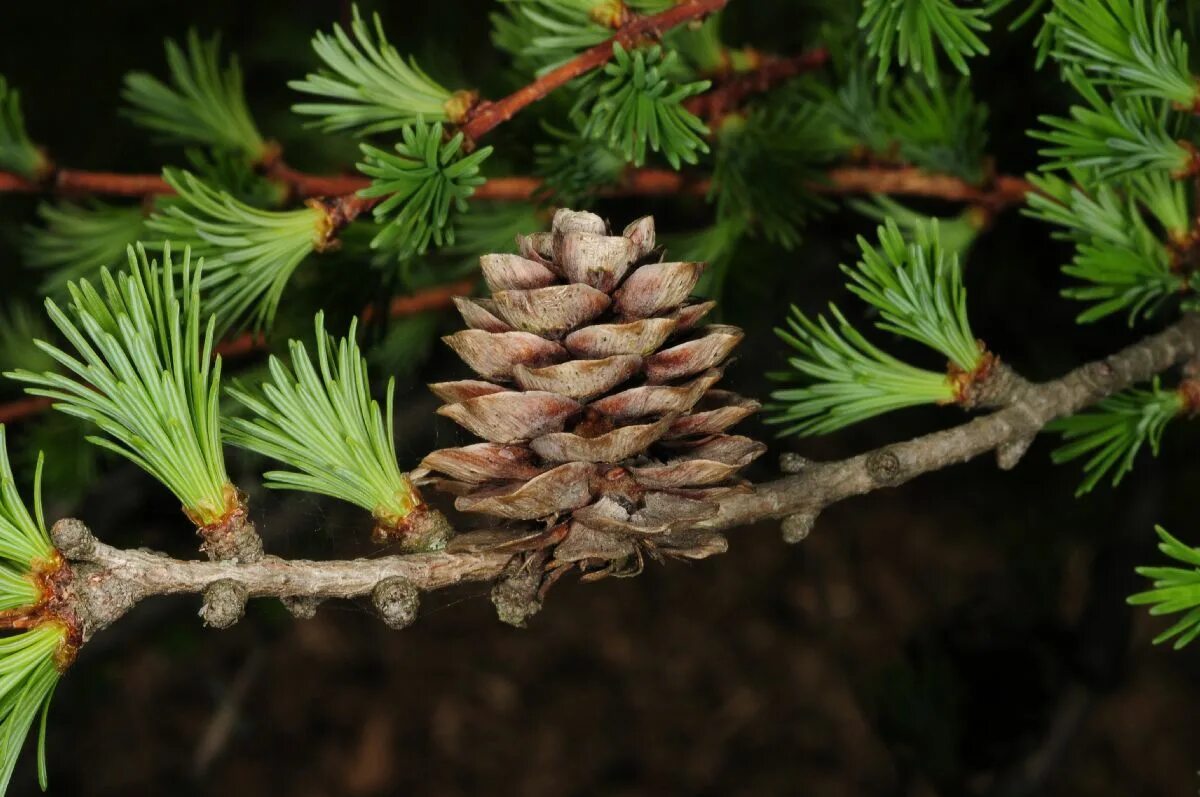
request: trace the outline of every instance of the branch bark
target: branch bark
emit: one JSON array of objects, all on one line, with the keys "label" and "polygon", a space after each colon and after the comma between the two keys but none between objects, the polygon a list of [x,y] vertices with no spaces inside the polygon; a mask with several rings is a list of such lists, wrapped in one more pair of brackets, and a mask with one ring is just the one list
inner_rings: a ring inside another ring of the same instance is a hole
[{"label": "branch bark", "polygon": [[[994,450],[1003,458],[1006,446],[1023,445],[1053,419],[1078,412],[1101,399],[1200,355],[1200,316],[1189,314],[1172,326],[1106,358],[1082,366],[1051,382],[1024,386],[1008,407],[957,426],[835,462],[803,463],[799,473],[760,485],[753,492],[724,498],[717,516],[696,526],[708,530],[731,529],[767,519],[800,518],[806,531],[822,509],[835,502],[906,482],[922,474],[967,461]],[[97,541],[80,521],[66,520],[56,524],[52,533],[59,550],[74,564],[73,597],[86,637],[117,619],[140,600],[154,595],[202,592],[216,582],[233,582],[252,597],[305,598],[354,598],[372,594],[378,584],[396,578],[424,592],[468,581],[493,581],[502,575],[514,557],[509,552],[446,552],[342,561],[289,561],[270,556],[253,563],[181,561],[143,550],[120,550]]]}]

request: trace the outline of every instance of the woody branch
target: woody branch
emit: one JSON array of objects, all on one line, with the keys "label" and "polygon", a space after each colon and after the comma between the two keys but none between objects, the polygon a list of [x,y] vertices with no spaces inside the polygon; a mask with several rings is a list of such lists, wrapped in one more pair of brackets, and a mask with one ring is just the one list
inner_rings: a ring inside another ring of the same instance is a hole
[{"label": "woody branch", "polygon": [[[1014,467],[1034,436],[1053,419],[1073,414],[1123,389],[1200,356],[1200,316],[1189,314],[1172,326],[1106,358],[1083,365],[1057,379],[1036,385],[1009,374],[1005,394],[992,397],[1001,409],[958,426],[838,461],[800,464],[796,473],[757,486],[753,492],[722,498],[718,515],[697,525],[708,530],[732,529],[764,520],[784,518],[806,531],[823,508],[851,497],[902,484],[922,474],[959,464],[994,450],[1002,467]],[[181,561],[143,550],[121,550],[97,541],[81,522],[67,519],[56,524],[51,536],[75,569],[73,596],[86,637],[116,620],[140,600],[154,595],[207,592],[222,583],[238,596],[317,599],[374,596],[378,605],[381,587],[400,585],[414,595],[460,583],[493,581],[505,574],[515,558],[511,552],[445,552],[335,561],[284,560],[270,555],[254,563]]]}]

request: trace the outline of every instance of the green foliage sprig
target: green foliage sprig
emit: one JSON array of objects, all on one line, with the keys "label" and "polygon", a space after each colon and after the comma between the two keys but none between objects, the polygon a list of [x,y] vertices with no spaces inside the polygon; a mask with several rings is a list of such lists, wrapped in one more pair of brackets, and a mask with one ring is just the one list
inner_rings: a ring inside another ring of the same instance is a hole
[{"label": "green foliage sprig", "polygon": [[823,110],[808,104],[756,109],[747,116],[730,116],[724,120],[718,132],[710,200],[715,200],[719,219],[739,218],[744,225],[759,231],[769,240],[789,250],[799,243],[801,226],[808,216],[832,207],[832,203],[813,192],[811,186],[823,177],[823,168],[841,152],[829,130],[831,122]]},{"label": "green foliage sprig", "polygon": [[637,167],[645,164],[647,149],[660,153],[676,170],[684,163],[697,164],[700,155],[710,151],[704,138],[709,132],[707,126],[683,106],[683,101],[708,89],[712,82],[706,80],[676,84],[669,76],[679,60],[676,52],[666,52],[660,45],[629,51],[617,42],[613,47],[613,58],[600,73],[588,78],[571,113],[572,118],[586,136],[611,146]]},{"label": "green foliage sprig", "polygon": [[378,14],[373,14],[373,26],[369,27],[357,7],[352,6],[353,17],[350,28],[354,39],[335,23],[332,36],[319,31],[311,44],[327,69],[310,75],[303,80],[289,82],[290,88],[321,98],[321,102],[298,103],[291,107],[297,113],[315,118],[312,125],[326,131],[352,131],[361,136],[399,129],[423,119],[430,121],[459,121],[451,113],[461,114],[467,110],[465,104],[456,110],[452,103],[455,95],[428,76],[411,58],[406,60],[388,41]]},{"label": "green foliage sprig", "polygon": [[14,300],[0,314],[0,367],[34,370],[54,370],[56,362],[36,345],[36,340],[48,338],[52,333],[52,329],[44,314],[19,301]]},{"label": "green foliage sprig", "polygon": [[1160,644],[1174,639],[1174,648],[1178,650],[1190,643],[1200,634],[1200,550],[1186,545],[1174,537],[1159,525],[1156,530],[1160,539],[1159,550],[1168,557],[1186,566],[1184,567],[1140,567],[1135,570],[1138,574],[1153,581],[1153,589],[1133,595],[1127,600],[1130,605],[1149,605],[1151,616],[1184,613],[1174,624],[1154,639],[1154,644]]},{"label": "green foliage sprig", "polygon": [[1053,145],[1039,151],[1042,156],[1053,160],[1042,165],[1042,169],[1092,169],[1097,179],[1108,179],[1136,172],[1160,170],[1180,176],[1192,170],[1195,152],[1168,133],[1168,109],[1164,103],[1139,96],[1133,96],[1112,100],[1104,98],[1098,88],[1077,69],[1068,69],[1065,76],[1088,105],[1072,107],[1069,119],[1046,115],[1038,118],[1049,130],[1032,131],[1029,135]]},{"label": "green foliage sprig", "polygon": [[849,290],[880,312],[882,321],[875,323],[878,328],[916,341],[942,354],[963,372],[972,373],[981,363],[985,355],[971,329],[967,313],[966,298],[958,256],[945,250],[941,243],[939,226],[936,220],[914,229],[912,240],[907,240],[896,222],[890,219],[878,229],[879,245],[878,249],[861,236],[857,239],[863,256],[853,267],[843,265],[842,270],[850,277]]},{"label": "green foliage sprig", "polygon": [[28,384],[27,392],[55,400],[55,409],[95,424],[104,433],[87,439],[131,460],[173,492],[199,526],[219,522],[236,506],[236,493],[226,476],[218,417],[220,359],[212,356],[215,320],[210,318],[202,335],[199,269],[192,270],[190,253],[185,250],[182,266],[182,285],[178,285],[169,245],[164,250],[161,268],[140,246],[129,249],[129,270],[114,277],[106,268],[100,272],[99,289],[86,279],[69,285],[71,316],[49,298],[45,305],[52,321],[77,353],[73,354],[43,340],[38,343],[68,373],[16,371],[5,375]]},{"label": "green foliage sprig", "polygon": [[951,85],[923,86],[915,80],[908,79],[893,91],[885,90],[881,109],[883,126],[905,161],[935,172],[953,174],[973,183],[983,180],[987,139],[987,107],[976,101],[966,80],[960,80]]},{"label": "green foliage sprig", "polygon": [[775,330],[778,336],[799,354],[788,361],[796,373],[777,376],[781,380],[802,377],[809,383],[802,387],[772,391],[772,413],[765,422],[784,426],[779,436],[826,434],[881,414],[912,406],[949,403],[956,399],[955,391],[945,374],[917,368],[899,360],[870,343],[845,318],[837,307],[831,304],[830,311],[835,323],[822,315],[813,320],[794,307],[787,322],[788,328]]},{"label": "green foliage sprig", "polygon": [[471,270],[479,267],[479,253],[517,253],[517,237],[545,224],[545,212],[536,205],[501,201],[478,201],[471,204],[471,212],[458,218],[455,227],[455,239],[438,253],[449,256],[460,268]]},{"label": "green foliage sprig", "polygon": [[269,360],[271,379],[256,392],[239,386],[227,392],[252,412],[253,418],[233,418],[226,421],[230,442],[288,464],[293,470],[264,473],[267,487],[307,491],[332,496],[370,510],[380,521],[395,526],[409,514],[419,501],[407,476],[400,471],[394,444],[393,413],[395,379],[389,380],[384,410],[371,396],[366,362],[355,339],[357,323],[352,321],[348,336],[334,342],[325,330],[323,314],[318,314],[315,322],[317,363],[315,367],[302,341],[290,340],[291,369],[275,356]]},{"label": "green foliage sprig", "polygon": [[836,80],[832,85],[811,82],[805,87],[830,121],[830,135],[842,151],[864,151],[886,159],[900,157],[903,161],[930,171],[953,174],[973,183],[980,183],[986,175],[987,107],[976,100],[966,80],[942,81],[931,87],[910,76],[898,83],[888,78],[878,83],[873,79],[861,48],[850,45],[844,52],[835,52],[832,61]]},{"label": "green foliage sprig", "polygon": [[1142,215],[1134,198],[1120,195],[1110,186],[1102,184],[1090,191],[1054,175],[1030,176],[1037,190],[1029,195],[1027,214],[1060,227],[1055,236],[1076,242],[1076,252],[1071,262],[1063,267],[1064,273],[1085,283],[1064,290],[1063,295],[1092,305],[1077,316],[1080,323],[1092,322],[1116,313],[1125,313],[1131,325],[1136,319],[1150,317],[1170,298],[1179,294],[1186,284],[1185,279],[1171,269],[1169,253]]},{"label": "green foliage sprig", "polygon": [[543,126],[550,141],[535,144],[535,172],[543,181],[543,193],[564,207],[583,208],[590,207],[595,200],[597,189],[616,183],[624,172],[626,162],[621,153],[605,143],[586,137],[579,131],[565,131],[549,126]]},{"label": "green foliage sprig", "polygon": [[[6,791],[25,739],[39,714],[41,721],[37,744],[39,781],[43,790],[47,787],[45,748],[46,717],[53,692],[60,676],[60,658],[68,641],[68,631],[60,621],[46,617],[27,630],[0,638],[0,794]],[[41,484],[44,459],[39,456],[34,478],[32,514],[18,492],[7,451],[5,428],[0,424],[0,610],[11,612],[27,610],[34,614],[45,599],[37,575],[59,565],[61,559],[51,543],[45,524],[41,494]]]},{"label": "green foliage sprig", "polygon": [[40,588],[29,576],[34,570],[52,565],[58,556],[47,533],[42,505],[41,488],[44,458],[39,456],[33,483],[33,512],[31,513],[19,494],[7,451],[5,426],[0,425],[0,611],[35,605],[41,599]]},{"label": "green foliage sprig", "polygon": [[[773,391],[774,413],[767,422],[786,425],[781,434],[823,434],[896,409],[923,404],[948,404],[961,399],[955,374],[934,372],[911,366],[877,348],[849,323],[835,305],[829,306],[836,325],[821,315],[814,321],[793,306],[787,329],[776,329],[777,334],[799,354],[788,361],[795,373],[777,376],[781,381],[800,377],[806,385]],[[891,220],[879,230],[879,249],[860,237],[863,258],[853,267],[842,267],[850,279],[848,288],[881,314],[876,327],[917,341],[943,354],[968,379],[985,363],[986,353],[972,334],[966,314],[966,298],[957,257],[943,250],[936,222],[918,229],[913,240],[907,242],[898,225]]]},{"label": "green foliage sprig", "polygon": [[941,250],[948,255],[965,256],[979,236],[984,226],[985,218],[977,209],[968,207],[955,216],[944,216],[934,217],[909,207],[886,195],[872,195],[869,199],[849,200],[847,204],[856,211],[880,223],[893,222],[907,241],[914,241],[925,233],[931,222],[937,221],[938,237]]},{"label": "green foliage sprig", "polygon": [[219,36],[204,40],[192,29],[183,48],[173,40],[166,40],[165,47],[170,76],[170,85],[147,73],[134,72],[127,75],[122,95],[131,106],[125,114],[139,125],[160,134],[166,141],[228,149],[239,152],[252,161],[258,161],[267,154],[267,144],[260,134],[250,113],[244,91],[241,72],[235,57],[231,58],[227,67],[221,67]]},{"label": "green foliage sprig", "polygon": [[1178,390],[1163,390],[1157,378],[1149,390],[1131,389],[1101,401],[1094,410],[1055,420],[1047,429],[1063,433],[1064,444],[1052,453],[1053,461],[1058,464],[1086,457],[1084,464],[1085,479],[1076,491],[1076,496],[1088,493],[1103,479],[1111,477],[1111,483],[1115,488],[1133,467],[1136,456],[1147,443],[1153,455],[1157,456],[1163,435],[1168,424],[1185,410],[1185,401]]},{"label": "green foliage sprig", "polygon": [[966,75],[969,71],[967,59],[976,55],[986,55],[988,50],[978,34],[990,30],[986,9],[979,7],[963,7],[952,0],[864,0],[859,27],[865,29],[870,55],[878,60],[878,77],[882,80],[890,67],[894,56],[899,65],[922,75],[930,86],[938,85],[938,49],[942,52],[954,68]]},{"label": "green foliage sprig", "polygon": [[395,145],[396,155],[365,144],[361,146],[365,160],[358,165],[359,170],[372,178],[372,184],[358,194],[365,198],[385,198],[373,211],[375,219],[384,225],[372,242],[372,247],[393,250],[399,258],[424,253],[432,243],[439,246],[454,243],[454,216],[467,211],[467,200],[485,180],[480,173],[481,164],[492,153],[492,147],[483,147],[469,154],[463,154],[464,135],[460,132],[444,142],[442,125],[419,122],[402,130],[402,141]]},{"label": "green foliage sprig", "polygon": [[144,237],[146,230],[146,215],[141,207],[115,205],[94,200],[82,204],[69,202],[43,203],[37,208],[42,226],[29,226],[26,231],[23,252],[26,263],[47,271],[40,288],[47,293],[58,294],[72,281],[94,276],[102,266],[112,264],[120,259],[129,245]]},{"label": "green foliage sprig", "polygon": [[1170,241],[1181,242],[1186,240],[1190,231],[1192,222],[1189,197],[1190,189],[1188,181],[1178,179],[1161,170],[1151,170],[1128,176],[1122,180],[1124,190],[1157,222]]},{"label": "green foliage sprig", "polygon": [[746,219],[734,215],[730,215],[705,228],[681,234],[661,236],[667,252],[672,259],[687,262],[702,262],[708,265],[695,288],[696,295],[717,299],[722,296],[730,267],[739,245],[747,234]]},{"label": "green foliage sprig", "polygon": [[38,777],[44,791],[48,784],[45,753],[46,720],[53,693],[61,676],[57,666],[57,655],[66,643],[67,631],[59,622],[46,621],[31,629],[0,639],[0,794],[6,791],[22,747],[35,720],[41,719],[38,737]]},{"label": "green foliage sprig", "polygon": [[830,135],[836,136],[839,147],[848,151],[856,148],[875,153],[884,153],[892,146],[894,139],[885,113],[892,83],[886,79],[881,85],[873,77],[870,64],[861,47],[851,46],[844,49],[832,49],[831,62],[834,79],[830,82],[816,81],[805,84],[834,125]]},{"label": "green foliage sprig", "polygon": [[[270,178],[261,167],[228,150],[188,148],[184,153],[192,173],[202,182],[232,196],[236,199],[257,208],[273,208],[282,206],[289,200],[290,188],[282,181]],[[177,201],[174,197],[165,196],[156,199],[156,205],[161,207]]]},{"label": "green foliage sprig", "polygon": [[1200,98],[1200,89],[1189,69],[1188,49],[1179,30],[1171,31],[1167,14],[1167,2],[1152,0],[1148,8],[1146,0],[1056,0],[1047,20],[1054,32],[1053,56],[1061,63],[1074,65],[1103,83],[1134,95],[1165,100],[1190,111]]},{"label": "green foliage sprig", "polygon": [[439,327],[442,320],[440,314],[434,311],[426,311],[390,321],[386,331],[366,354],[370,364],[399,379],[413,377],[419,368],[429,360],[433,353]]},{"label": "green foliage sprig", "polygon": [[164,177],[178,195],[178,199],[152,215],[147,223],[148,229],[177,244],[189,246],[193,254],[204,259],[206,310],[219,318],[223,329],[243,323],[265,328],[272,323],[286,285],[301,262],[324,242],[328,226],[327,214],[317,206],[288,211],[271,211],[258,209],[208,185],[189,172],[164,170]]},{"label": "green foliage sprig", "polygon": [[24,116],[21,109],[19,92],[0,74],[0,171],[11,172],[30,179],[38,179],[48,165],[45,156],[30,140],[25,127]]}]

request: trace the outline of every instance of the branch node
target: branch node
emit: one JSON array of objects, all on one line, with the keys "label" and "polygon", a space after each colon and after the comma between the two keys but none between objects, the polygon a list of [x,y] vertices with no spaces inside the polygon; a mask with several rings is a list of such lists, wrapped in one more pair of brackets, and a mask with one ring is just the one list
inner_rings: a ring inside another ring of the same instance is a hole
[{"label": "branch node", "polygon": [[1001,445],[997,448],[996,457],[998,467],[1002,470],[1011,470],[1019,463],[1034,441],[1036,435],[1029,435]]},{"label": "branch node", "polygon": [[1005,363],[994,355],[985,351],[981,364],[972,373],[962,374],[958,389],[958,403],[965,409],[999,408],[1011,405],[1019,401],[1026,395],[1031,384]]},{"label": "branch node", "polygon": [[509,567],[509,575],[494,586],[491,591],[491,600],[501,621],[517,628],[525,628],[528,620],[539,612],[543,606],[540,591],[542,580],[542,567],[524,567],[524,561],[518,560]]},{"label": "branch node", "polygon": [[412,582],[402,577],[396,576],[379,581],[372,592],[372,601],[381,618],[386,625],[394,630],[402,630],[412,625],[417,618],[420,602],[420,592]]},{"label": "branch node", "polygon": [[1084,366],[1081,372],[1085,377],[1089,388],[1094,396],[1102,396],[1113,392],[1113,386],[1118,382],[1120,362],[1114,354],[1101,361],[1092,363]]},{"label": "branch node", "polygon": [[286,596],[280,599],[285,608],[297,619],[312,619],[316,616],[318,608],[323,601],[322,598],[310,596]]},{"label": "branch node", "polygon": [[813,461],[795,452],[785,452],[780,456],[779,463],[779,467],[782,472],[788,474],[797,474],[803,471],[813,464]]},{"label": "branch node", "polygon": [[256,529],[255,524],[248,519],[244,496],[239,496],[236,508],[220,523],[197,527],[202,540],[201,549],[214,561],[231,561],[245,563],[252,563],[261,560],[264,554],[263,542]]},{"label": "branch node", "polygon": [[208,585],[203,592],[203,603],[198,613],[206,626],[219,629],[227,629],[236,624],[244,615],[248,593],[247,589],[240,583],[232,579],[220,579]]},{"label": "branch node", "polygon": [[96,549],[97,540],[86,524],[75,518],[63,518],[56,522],[52,527],[50,531],[51,538],[55,546],[63,556],[72,561],[90,561],[94,554]]},{"label": "branch node", "polygon": [[401,551],[405,553],[416,553],[443,550],[454,532],[453,528],[443,514],[424,503],[419,503],[400,523],[378,522],[372,533],[372,540],[380,544],[398,542]]},{"label": "branch node", "polygon": [[100,565],[88,562],[72,564],[73,577],[68,598],[73,603],[81,631],[81,643],[86,643],[94,634],[110,625],[130,611],[145,594],[144,587],[131,580],[115,576],[110,570]]},{"label": "branch node", "polygon": [[807,539],[814,527],[818,515],[814,512],[810,512],[794,514],[784,518],[781,527],[783,541],[788,544],[797,544]]},{"label": "branch node", "polygon": [[884,486],[894,485],[903,481],[903,468],[899,457],[891,450],[885,448],[873,452],[869,454],[865,463],[868,474],[877,485]]}]

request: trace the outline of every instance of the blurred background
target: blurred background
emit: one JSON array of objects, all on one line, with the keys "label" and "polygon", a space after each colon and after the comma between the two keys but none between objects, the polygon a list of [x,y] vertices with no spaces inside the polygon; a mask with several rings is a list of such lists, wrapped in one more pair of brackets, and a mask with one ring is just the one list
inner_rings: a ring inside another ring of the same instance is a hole
[{"label": "blurred background", "polygon": [[[729,554],[697,563],[650,566],[640,578],[557,585],[526,631],[497,623],[483,585],[430,595],[414,628],[392,633],[363,605],[325,604],[314,620],[296,621],[273,601],[254,601],[245,620],[228,632],[201,628],[196,597],[150,600],[88,645],[55,696],[48,737],[51,794],[526,795],[604,794],[1177,795],[1195,791],[1200,763],[1200,645],[1178,653],[1149,645],[1163,624],[1125,606],[1125,597],[1142,586],[1132,567],[1154,561],[1153,525],[1160,522],[1190,544],[1200,542],[1193,505],[1200,472],[1195,424],[1176,424],[1156,460],[1144,454],[1125,484],[1076,500],[1079,467],[1050,465],[1051,439],[1040,439],[1017,470],[1005,473],[985,459],[830,508],[803,544],[785,546],[774,523],[733,531]],[[131,68],[163,74],[162,38],[221,31],[228,50],[239,54],[260,129],[283,142],[290,164],[314,172],[342,170],[355,159],[354,142],[308,132],[287,109],[295,97],[285,84],[315,68],[310,36],[350,17],[349,3],[221,0],[190,4],[124,0],[118,3],[7,3],[0,12],[0,71],[22,89],[29,128],[60,162],[79,168],[147,172],[180,160],[177,150],[156,146],[117,113],[121,78]],[[1006,360],[1029,378],[1046,379],[1137,339],[1121,319],[1078,328],[1078,306],[1059,297],[1068,248],[1050,240],[1044,227],[1010,209],[974,245],[966,267],[973,328]],[[793,302],[810,311],[846,297],[837,268],[874,223],[841,208],[809,228],[792,253],[752,242],[736,259],[723,290],[722,320],[746,327],[749,336],[726,380],[743,395],[764,395],[785,354],[770,332]],[[82,517],[107,542],[194,556],[196,542],[169,494],[130,465],[89,451],[72,423],[43,418],[14,426],[11,447],[27,465],[38,446],[48,449],[50,515]],[[498,95],[510,87],[503,57],[489,44],[486,0],[364,3],[381,12],[391,39],[438,77]],[[1031,30],[989,37],[993,55],[973,61],[973,87],[990,105],[990,148],[1002,172],[1020,174],[1036,165],[1035,146],[1024,136],[1036,114],[1065,106],[1059,82],[1032,68]],[[418,345],[409,334],[375,372],[398,375],[398,450],[410,466],[431,448],[454,444],[461,434],[436,416],[424,384],[464,373],[432,335],[457,323],[444,312],[423,317]],[[369,518],[313,496],[252,490],[251,504],[270,553],[318,558],[370,555]],[[777,441],[750,476],[771,479],[778,452],[837,458],[962,421],[955,408],[900,412],[822,439]],[[727,13],[728,40],[788,54],[815,43],[816,0],[740,0]],[[344,265],[312,270],[285,298],[304,333],[319,306],[347,316],[387,280],[348,278]],[[37,287],[20,256],[21,229],[35,218],[35,199],[0,195],[0,296],[32,301]],[[617,225],[653,212],[663,233],[681,232],[709,222],[711,210],[699,199],[604,201],[597,209]],[[241,486],[257,485],[263,462],[234,457],[230,475]],[[10,793],[35,793],[34,756],[24,755]],[[498,152],[531,129],[514,123],[494,137]],[[770,438],[772,430],[753,420],[742,433]],[[0,401],[19,396],[16,385],[4,383]]]}]

